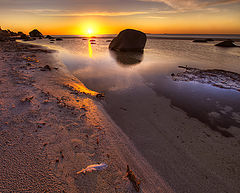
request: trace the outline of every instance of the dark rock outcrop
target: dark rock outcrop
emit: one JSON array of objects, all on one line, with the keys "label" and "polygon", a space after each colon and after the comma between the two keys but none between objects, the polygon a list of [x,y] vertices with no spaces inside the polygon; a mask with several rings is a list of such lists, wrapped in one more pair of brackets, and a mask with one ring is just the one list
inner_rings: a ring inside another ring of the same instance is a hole
[{"label": "dark rock outcrop", "polygon": [[8,40],[10,35],[7,30],[0,30],[0,41],[7,41]]},{"label": "dark rock outcrop", "polygon": [[60,38],[56,38],[56,41],[62,41],[64,39]]},{"label": "dark rock outcrop", "polygon": [[49,35],[48,35],[44,38],[50,39],[54,39],[55,38]]},{"label": "dark rock outcrop", "polygon": [[24,33],[20,31],[20,32],[17,33],[17,35],[21,36],[21,35],[25,34]]},{"label": "dark rock outcrop", "polygon": [[211,38],[207,38],[206,41],[213,41],[215,40]]},{"label": "dark rock outcrop", "polygon": [[232,40],[227,40],[222,42],[221,42],[215,45],[215,46],[226,47],[237,47],[235,44],[234,45]]},{"label": "dark rock outcrop", "polygon": [[205,39],[195,39],[197,40],[193,40],[193,42],[202,43],[206,43],[208,41]]},{"label": "dark rock outcrop", "polygon": [[23,34],[19,37],[21,38],[19,39],[26,40],[31,38],[25,34]]},{"label": "dark rock outcrop", "polygon": [[16,33],[8,29],[6,30],[2,30],[0,26],[0,41],[9,41],[7,40],[13,41],[17,39],[18,33]]},{"label": "dark rock outcrop", "polygon": [[30,32],[29,33],[30,37],[44,37],[41,32],[40,32],[36,29],[35,29]]},{"label": "dark rock outcrop", "polygon": [[118,36],[113,39],[110,44],[109,47],[110,50],[121,51],[129,51],[138,52],[142,52],[145,46],[147,37],[146,38],[146,34],[140,31],[135,30],[131,29],[127,29],[122,31],[118,34]]},{"label": "dark rock outcrop", "polygon": [[0,33],[0,41],[5,41],[9,38],[8,37],[6,34],[2,33]]}]

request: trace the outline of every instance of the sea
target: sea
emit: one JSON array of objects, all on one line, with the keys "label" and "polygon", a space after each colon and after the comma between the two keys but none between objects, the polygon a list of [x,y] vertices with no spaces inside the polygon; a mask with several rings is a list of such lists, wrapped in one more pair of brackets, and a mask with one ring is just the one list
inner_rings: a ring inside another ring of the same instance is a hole
[{"label": "sea", "polygon": [[[104,99],[98,100],[112,119],[121,129],[156,171],[167,180],[169,184],[177,189],[185,187],[187,193],[191,184],[182,185],[182,181],[176,184],[178,176],[193,172],[187,164],[192,164],[192,162],[180,164],[178,170],[174,167],[176,156],[181,160],[183,155],[189,159],[193,159],[192,154],[204,161],[206,155],[211,157],[221,156],[215,147],[224,148],[222,144],[235,144],[239,137],[240,121],[240,90],[219,87],[207,82],[202,83],[194,80],[176,81],[172,75],[180,73],[186,70],[178,66],[195,68],[203,70],[216,69],[236,73],[240,78],[240,47],[226,48],[213,46],[225,39],[232,39],[236,45],[240,46],[240,35],[216,35],[172,34],[148,34],[145,48],[143,53],[137,53],[115,52],[108,49],[110,42],[116,35],[104,35],[95,37],[71,36],[53,36],[63,38],[63,41],[51,41],[47,39],[39,39],[31,43],[57,50],[55,55],[66,67],[67,71],[80,80],[84,85],[90,89],[104,94]],[[204,43],[193,42],[193,39],[204,39],[209,37],[215,40]],[[222,79],[223,84],[228,84],[228,79]],[[212,146],[208,146],[206,142],[211,140]],[[173,154],[172,152],[178,152],[177,155]],[[211,152],[209,156],[206,152]],[[198,178],[197,171],[195,177]]]},{"label": "sea", "polygon": [[[240,45],[240,35],[217,35],[173,34],[148,34],[145,48],[143,53],[127,53],[115,52],[108,49],[109,43],[116,35],[103,35],[90,38],[82,36],[71,36],[69,35],[53,37],[62,37],[64,41],[50,41],[47,39],[35,40],[33,44],[39,44],[58,51],[57,56],[67,68],[69,72],[86,85],[90,89],[102,93],[106,96],[103,105],[115,122],[123,127],[122,123],[119,119],[120,114],[114,112],[127,111],[128,101],[137,101],[147,103],[152,103],[148,99],[148,93],[154,94],[155,98],[162,97],[169,100],[169,105],[182,110],[190,117],[198,120],[216,131],[220,128],[223,130],[232,127],[236,127],[240,128],[240,94],[239,90],[227,89],[216,87],[210,84],[202,83],[195,81],[174,81],[171,74],[184,71],[178,66],[185,66],[204,70],[211,69],[219,69],[240,74],[240,47],[228,48],[213,46],[225,39],[229,39],[236,40],[235,45]],[[211,41],[204,43],[197,43],[192,41],[192,39],[212,38],[216,41]]]}]

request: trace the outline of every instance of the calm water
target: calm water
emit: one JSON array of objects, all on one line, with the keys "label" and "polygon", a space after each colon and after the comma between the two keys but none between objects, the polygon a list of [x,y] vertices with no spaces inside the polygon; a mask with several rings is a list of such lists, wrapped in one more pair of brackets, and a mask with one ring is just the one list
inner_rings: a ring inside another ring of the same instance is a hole
[{"label": "calm water", "polygon": [[[144,54],[129,54],[112,52],[108,50],[109,43],[107,38],[95,38],[95,44],[90,44],[89,40],[84,40],[80,38],[67,38],[61,41],[50,44],[48,40],[37,40],[35,43],[46,45],[52,48],[59,50],[59,55],[63,62],[71,73],[78,78],[89,88],[93,90],[105,93],[106,97],[104,104],[108,112],[113,112],[113,108],[119,108],[114,104],[121,102],[121,104],[132,99],[137,100],[136,93],[140,92],[142,97],[148,96],[148,93],[142,93],[150,89],[155,95],[155,97],[164,97],[170,99],[170,104],[181,109],[189,115],[208,125],[212,129],[224,135],[225,130],[232,126],[240,128],[240,92],[236,91],[217,88],[206,84],[202,84],[194,82],[176,82],[171,79],[170,73],[181,71],[178,67],[180,65],[186,65],[203,69],[221,69],[230,71],[240,73],[240,48],[222,48],[213,46],[217,41],[206,43],[194,43],[190,40],[176,40],[148,39]],[[121,124],[113,114],[112,117],[121,127]]]}]

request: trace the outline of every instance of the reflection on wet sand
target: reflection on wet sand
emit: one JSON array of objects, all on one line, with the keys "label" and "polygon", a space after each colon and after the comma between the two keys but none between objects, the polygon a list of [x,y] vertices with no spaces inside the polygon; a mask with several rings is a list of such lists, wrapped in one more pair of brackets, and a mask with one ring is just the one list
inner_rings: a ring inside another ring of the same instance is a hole
[{"label": "reflection on wet sand", "polygon": [[141,63],[143,59],[143,52],[121,52],[110,50],[109,49],[110,54],[117,62],[119,64],[122,66],[127,67],[129,65],[135,65]]},{"label": "reflection on wet sand", "polygon": [[[239,92],[232,90],[226,90],[214,87],[206,84],[202,84],[195,82],[175,82],[165,81],[159,77],[158,79],[159,85],[153,84],[148,86],[160,97],[163,96],[170,99],[172,108],[176,107],[183,110],[189,117],[193,117],[197,119],[208,126],[212,130],[219,133],[224,137],[235,137],[230,128],[233,127],[239,128],[240,126],[239,118],[240,114],[239,110],[240,106],[239,99]],[[146,77],[143,78],[148,81]]]},{"label": "reflection on wet sand", "polygon": [[76,94],[81,93],[82,93],[92,96],[98,96],[103,95],[98,92],[88,89],[83,83],[79,82],[80,83],[71,82],[67,82],[66,81],[65,86],[74,92],[76,92]]}]

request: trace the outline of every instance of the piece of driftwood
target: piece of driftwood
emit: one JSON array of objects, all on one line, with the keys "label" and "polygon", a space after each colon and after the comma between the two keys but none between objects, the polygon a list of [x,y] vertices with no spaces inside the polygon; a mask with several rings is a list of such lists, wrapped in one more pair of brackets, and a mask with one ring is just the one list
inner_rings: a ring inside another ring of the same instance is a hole
[{"label": "piece of driftwood", "polygon": [[140,183],[141,183],[139,179],[137,179],[133,171],[131,170],[130,169],[128,164],[127,166],[127,176],[129,180],[130,180],[134,187],[137,192],[141,191],[140,190]]},{"label": "piece of driftwood", "polygon": [[187,65],[185,66],[179,66],[177,67],[182,68],[188,70],[195,70],[197,68],[188,67]]}]

